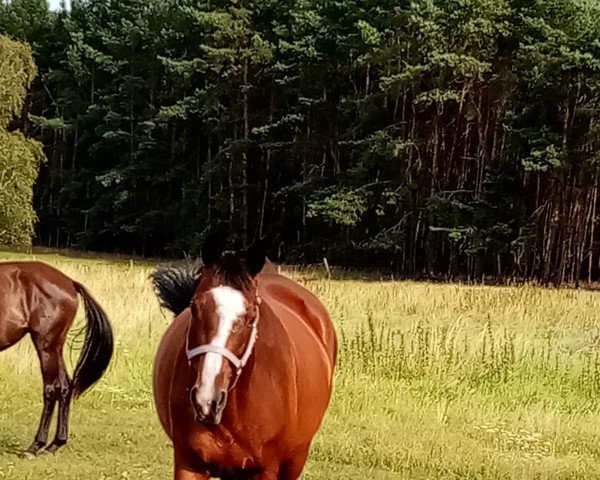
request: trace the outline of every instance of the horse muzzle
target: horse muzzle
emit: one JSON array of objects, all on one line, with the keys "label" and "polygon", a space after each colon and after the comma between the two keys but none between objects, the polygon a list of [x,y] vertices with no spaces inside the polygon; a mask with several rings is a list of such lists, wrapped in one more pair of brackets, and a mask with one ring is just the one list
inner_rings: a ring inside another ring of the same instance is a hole
[{"label": "horse muzzle", "polygon": [[190,393],[190,400],[194,411],[196,422],[218,425],[221,421],[224,409],[227,403],[227,390],[223,389],[215,389],[214,391],[207,395],[194,385]]}]

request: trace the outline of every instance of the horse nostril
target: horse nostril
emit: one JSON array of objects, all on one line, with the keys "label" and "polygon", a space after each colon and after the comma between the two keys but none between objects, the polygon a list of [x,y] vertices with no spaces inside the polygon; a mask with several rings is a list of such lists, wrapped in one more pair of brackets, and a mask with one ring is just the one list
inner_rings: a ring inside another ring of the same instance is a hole
[{"label": "horse nostril", "polygon": [[196,397],[197,387],[194,386],[190,391],[190,400],[192,404],[192,405],[196,405]]},{"label": "horse nostril", "polygon": [[223,408],[227,399],[227,392],[224,390],[223,389],[220,393],[218,404],[218,406],[221,410]]},{"label": "horse nostril", "polygon": [[225,405],[227,397],[227,393],[225,390],[221,390],[223,391],[219,392],[218,397],[211,402],[211,409],[213,414],[215,415],[221,412],[223,409]]}]

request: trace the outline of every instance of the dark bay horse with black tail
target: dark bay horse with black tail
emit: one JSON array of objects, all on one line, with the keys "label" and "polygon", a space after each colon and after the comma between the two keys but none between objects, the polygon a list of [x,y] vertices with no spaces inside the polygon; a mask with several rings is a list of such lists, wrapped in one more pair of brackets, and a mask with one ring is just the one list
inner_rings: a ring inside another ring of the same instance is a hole
[{"label": "dark bay horse with black tail", "polygon": [[[81,284],[71,279],[51,266],[38,262],[0,262],[0,351],[12,346],[29,332],[38,355],[41,367],[43,383],[43,409],[38,430],[33,442],[25,453],[31,456],[43,451],[52,453],[67,442],[69,411],[72,396],[78,397],[99,380],[109,364],[113,350],[113,338],[110,324],[104,311]],[[75,367],[72,382],[67,373],[63,357],[63,348],[67,334],[75,318],[78,306],[78,293],[83,298],[87,322],[83,351]],[[56,404],[58,402],[58,415],[56,435],[51,444],[46,447],[51,418]]]},{"label": "dark bay horse with black tail", "polygon": [[154,397],[160,422],[174,444],[174,479],[179,480],[204,480],[215,476],[225,480],[294,480],[299,477],[307,459],[311,442],[321,423],[331,397],[333,376],[337,353],[337,340],[329,315],[316,297],[293,281],[279,275],[261,273],[265,260],[264,248],[258,242],[242,252],[223,252],[209,237],[203,248],[203,267],[194,275],[190,271],[164,268],[154,272],[153,279],[161,302],[176,315],[160,343],[154,366]]}]

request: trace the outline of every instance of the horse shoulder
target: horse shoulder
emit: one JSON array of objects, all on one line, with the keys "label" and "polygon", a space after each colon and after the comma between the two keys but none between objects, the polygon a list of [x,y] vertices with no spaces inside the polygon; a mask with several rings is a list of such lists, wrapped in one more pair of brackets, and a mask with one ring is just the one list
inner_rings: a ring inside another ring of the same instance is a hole
[{"label": "horse shoulder", "polygon": [[156,406],[156,410],[161,424],[168,435],[172,438],[173,433],[172,429],[173,421],[173,395],[178,396],[177,391],[178,387],[175,383],[180,379],[177,373],[179,364],[181,363],[182,347],[185,343],[185,337],[189,320],[189,308],[173,319],[168,326],[159,344],[155,359],[153,373],[153,392]]}]

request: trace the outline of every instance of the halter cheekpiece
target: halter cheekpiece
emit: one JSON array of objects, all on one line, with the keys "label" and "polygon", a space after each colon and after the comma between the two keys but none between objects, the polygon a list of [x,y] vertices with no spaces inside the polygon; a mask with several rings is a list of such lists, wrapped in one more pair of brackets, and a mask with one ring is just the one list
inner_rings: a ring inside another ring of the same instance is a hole
[{"label": "halter cheekpiece", "polygon": [[241,358],[240,358],[228,349],[220,346],[210,344],[206,344],[189,349],[187,345],[187,338],[186,341],[186,354],[189,364],[192,359],[198,356],[209,353],[215,353],[222,356],[231,362],[231,363],[236,369],[236,376],[239,377],[243,368],[247,363],[253,351],[258,335],[258,323],[260,315],[260,308],[261,298],[257,296],[257,309],[256,316],[252,325],[252,330],[244,353]]}]

